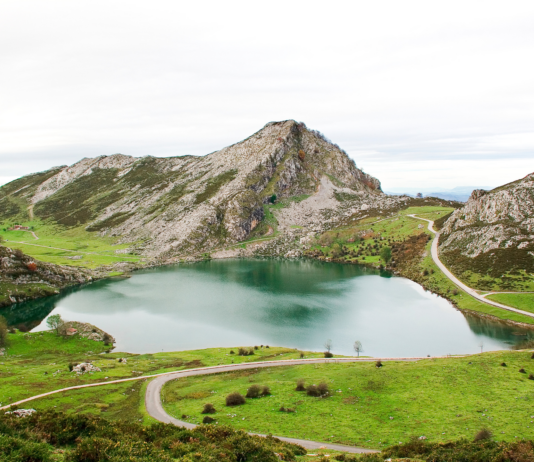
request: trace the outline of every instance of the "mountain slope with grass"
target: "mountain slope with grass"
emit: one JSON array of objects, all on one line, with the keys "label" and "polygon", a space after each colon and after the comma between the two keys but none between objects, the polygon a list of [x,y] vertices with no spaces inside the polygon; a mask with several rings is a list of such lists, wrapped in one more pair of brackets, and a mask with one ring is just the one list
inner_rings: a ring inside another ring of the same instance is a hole
[{"label": "mountain slope with grass", "polygon": [[97,239],[113,239],[115,243],[126,245],[124,252],[136,253],[158,261],[167,261],[239,242],[251,236],[260,236],[271,231],[265,223],[265,206],[298,197],[309,197],[323,188],[329,191],[328,202],[315,209],[311,222],[316,227],[321,228],[325,219],[323,209],[328,209],[328,220],[339,218],[344,200],[357,202],[364,207],[373,206],[387,197],[382,193],[379,181],[359,169],[346,153],[318,132],[307,129],[304,124],[290,120],[269,123],[262,129],[243,141],[202,157],[188,156],[165,158],[144,157],[136,158],[119,154],[83,160],[69,167],[64,166],[16,180],[0,188],[0,221],[5,226],[14,223],[25,223],[32,220],[56,227],[56,232],[77,231],[91,234]]},{"label": "mountain slope with grass", "polygon": [[534,271],[534,173],[524,178],[489,191],[475,190],[464,207],[453,212],[443,225],[440,238],[440,257],[454,273],[472,287],[484,290],[532,290],[533,286],[531,275]]}]

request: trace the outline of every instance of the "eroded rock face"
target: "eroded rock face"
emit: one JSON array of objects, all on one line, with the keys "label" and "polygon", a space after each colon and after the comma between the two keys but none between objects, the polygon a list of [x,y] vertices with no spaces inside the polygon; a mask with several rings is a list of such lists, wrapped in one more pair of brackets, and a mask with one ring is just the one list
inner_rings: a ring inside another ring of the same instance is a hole
[{"label": "eroded rock face", "polygon": [[446,259],[453,254],[473,259],[479,259],[491,256],[494,258],[488,260],[488,264],[498,266],[504,271],[513,269],[515,260],[521,268],[526,270],[534,264],[534,173],[522,179],[495,189],[491,191],[475,190],[464,207],[456,210],[446,222],[442,230],[442,235],[440,239],[440,251]]}]

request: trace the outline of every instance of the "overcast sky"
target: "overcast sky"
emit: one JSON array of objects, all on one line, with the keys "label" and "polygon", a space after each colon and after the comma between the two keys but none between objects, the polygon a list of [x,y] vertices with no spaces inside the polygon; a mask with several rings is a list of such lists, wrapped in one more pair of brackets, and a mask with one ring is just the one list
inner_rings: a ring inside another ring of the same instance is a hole
[{"label": "overcast sky", "polygon": [[0,0],[0,183],[57,165],[71,164],[82,158],[121,153],[136,156],[203,155],[245,138],[272,120],[296,119],[321,132],[346,150],[359,167],[381,180],[384,190],[447,189],[464,185],[496,186],[524,176],[534,170],[534,1],[524,1],[333,1],[205,2],[153,1],[51,1]]}]

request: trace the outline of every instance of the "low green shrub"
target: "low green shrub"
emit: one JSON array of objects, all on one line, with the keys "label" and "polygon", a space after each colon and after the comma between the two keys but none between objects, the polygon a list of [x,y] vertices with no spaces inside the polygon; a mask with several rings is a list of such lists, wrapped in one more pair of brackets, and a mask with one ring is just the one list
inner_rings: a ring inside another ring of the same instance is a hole
[{"label": "low green shrub", "polygon": [[299,379],[297,382],[296,391],[306,391],[305,385],[305,381],[303,379]]},{"label": "low green shrub", "polygon": [[257,385],[253,385],[249,387],[247,391],[246,398],[258,398],[260,395],[261,388]]}]

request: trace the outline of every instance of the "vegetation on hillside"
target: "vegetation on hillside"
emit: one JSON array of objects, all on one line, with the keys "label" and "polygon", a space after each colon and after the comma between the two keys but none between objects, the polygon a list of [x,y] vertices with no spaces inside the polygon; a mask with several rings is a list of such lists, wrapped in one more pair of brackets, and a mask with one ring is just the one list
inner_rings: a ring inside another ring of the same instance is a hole
[{"label": "vegetation on hillside", "polygon": [[178,461],[189,462],[195,461],[216,462],[276,462],[280,460],[295,461],[297,456],[307,453],[302,447],[284,442],[272,437],[251,436],[245,432],[222,426],[202,426],[190,431],[170,424],[157,423],[147,426],[127,421],[109,421],[99,417],[83,415],[67,415],[50,410],[19,418],[13,414],[0,416],[0,459],[6,461],[46,462],[56,460],[68,462],[108,461],[119,462],[129,461],[164,462]]}]

